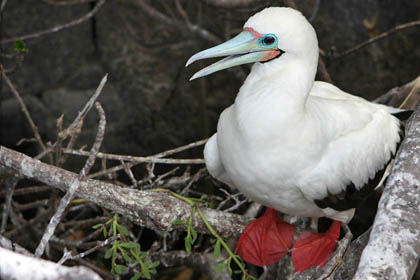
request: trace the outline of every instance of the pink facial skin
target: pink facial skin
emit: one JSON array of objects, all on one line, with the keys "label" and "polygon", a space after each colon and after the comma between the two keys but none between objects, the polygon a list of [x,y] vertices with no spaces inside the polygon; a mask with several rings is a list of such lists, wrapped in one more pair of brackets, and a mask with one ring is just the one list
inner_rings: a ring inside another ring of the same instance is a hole
[{"label": "pink facial skin", "polygon": [[[280,54],[280,50],[272,50],[268,51],[265,51],[265,53],[261,60],[260,61],[262,62],[267,61],[279,55]],[[262,37],[263,34],[260,33],[254,30],[253,28],[249,27],[245,27],[244,30],[249,32],[254,36],[255,40],[257,40]]]}]

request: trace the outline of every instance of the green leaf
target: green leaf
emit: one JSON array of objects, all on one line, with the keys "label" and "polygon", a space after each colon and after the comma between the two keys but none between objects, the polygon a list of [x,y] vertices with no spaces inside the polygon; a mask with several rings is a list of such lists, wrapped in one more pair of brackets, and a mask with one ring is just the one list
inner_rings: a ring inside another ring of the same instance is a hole
[{"label": "green leaf", "polygon": [[127,271],[128,267],[124,265],[119,265],[118,263],[115,267],[115,272],[118,274],[122,274],[126,269]]},{"label": "green leaf", "polygon": [[121,245],[119,246],[126,248],[134,248],[139,247],[140,249],[140,245],[138,243],[134,242],[124,242],[119,244]]},{"label": "green leaf", "polygon": [[131,263],[132,261],[131,257],[130,257],[122,247],[119,247],[119,249],[124,259],[127,263]]},{"label": "green leaf", "polygon": [[21,40],[18,40],[14,41],[14,50],[17,52],[26,53],[28,52],[28,48],[27,48],[25,43],[23,43],[25,42]]},{"label": "green leaf", "polygon": [[104,225],[103,230],[104,237],[107,237],[108,233],[107,229]]},{"label": "green leaf", "polygon": [[191,253],[191,240],[188,235],[185,239],[185,245],[186,251],[187,253]]},{"label": "green leaf", "polygon": [[130,280],[138,280],[142,275],[141,271],[140,273],[138,273],[131,277]]},{"label": "green leaf", "polygon": [[230,265],[230,261],[227,265],[227,269],[230,276],[232,276],[233,271],[232,270],[231,266]]},{"label": "green leaf", "polygon": [[140,246],[134,248],[134,252],[136,256],[139,256],[141,252]]},{"label": "green leaf", "polygon": [[105,255],[105,259],[108,259],[112,256],[113,252],[113,247],[111,247],[106,251]]},{"label": "green leaf", "polygon": [[149,269],[152,269],[158,267],[160,265],[160,261],[154,261],[156,262],[152,262],[152,263],[148,265]]},{"label": "green leaf", "polygon": [[213,254],[215,258],[218,258],[220,256],[221,248],[221,243],[220,239],[218,239],[215,246]]},{"label": "green leaf", "polygon": [[216,273],[220,273],[225,267],[226,266],[226,262],[225,261],[221,261],[223,262],[220,262],[216,269]]},{"label": "green leaf", "polygon": [[145,278],[150,279],[151,279],[151,275],[149,270],[147,266],[142,262],[139,264],[141,265],[142,273],[143,273]]},{"label": "green leaf", "polygon": [[182,220],[178,219],[176,219],[171,223],[174,225],[184,225],[186,222]]},{"label": "green leaf", "polygon": [[129,232],[127,228],[119,224],[115,225],[117,226],[117,229],[119,233],[123,233],[122,234],[127,236],[128,234],[129,236]]},{"label": "green leaf", "polygon": [[92,225],[92,229],[97,229],[101,227],[102,226],[104,225],[102,224],[97,224],[93,226]]},{"label": "green leaf", "polygon": [[197,238],[197,233],[193,227],[191,227],[191,235],[192,237],[191,242],[193,245],[196,240]]}]

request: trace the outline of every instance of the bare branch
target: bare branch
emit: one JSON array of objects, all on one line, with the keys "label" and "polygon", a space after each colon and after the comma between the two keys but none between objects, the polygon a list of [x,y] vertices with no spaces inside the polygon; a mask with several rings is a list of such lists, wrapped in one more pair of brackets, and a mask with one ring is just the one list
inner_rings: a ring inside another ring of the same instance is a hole
[{"label": "bare branch", "polygon": [[43,150],[47,149],[38,131],[38,129],[31,117],[29,112],[23,100],[11,81],[6,74],[3,65],[0,65],[0,71],[3,78],[6,82],[12,92],[15,96],[19,103],[23,112],[33,131],[35,138]]},{"label": "bare branch", "polygon": [[85,105],[81,112],[80,110],[78,115],[72,123],[66,130],[71,130],[77,128],[80,121],[83,120],[95,103],[95,102],[101,93],[105,84],[107,81],[108,74],[105,74],[105,75],[102,79],[94,94]]},{"label": "bare branch", "polygon": [[99,0],[98,2],[92,10],[88,13],[81,17],[77,19],[62,25],[59,25],[49,29],[34,33],[15,37],[7,39],[1,40],[0,44],[4,44],[13,42],[17,40],[27,40],[39,37],[58,32],[64,29],[72,27],[80,24],[86,21],[90,18],[94,16],[99,10],[101,6],[105,3],[105,0]]},{"label": "bare branch", "polygon": [[0,8],[0,13],[3,12],[4,9],[6,5],[7,1],[8,0],[2,0]]},{"label": "bare branch", "polygon": [[187,29],[191,32],[198,35],[203,38],[210,42],[217,44],[221,43],[221,39],[216,36],[205,29],[197,25],[185,23],[181,21],[176,19],[170,18],[163,14],[147,4],[144,0],[137,0],[136,3],[151,16],[161,21],[166,24],[175,26],[181,29]]},{"label": "bare branch", "polygon": [[14,176],[7,176],[5,180],[6,197],[5,200],[3,207],[2,219],[0,229],[0,234],[3,234],[5,230],[7,223],[8,218],[11,207],[12,196],[14,191],[15,187],[19,180],[19,178]]},{"label": "bare branch", "polygon": [[42,1],[47,3],[51,5],[62,6],[69,6],[83,4],[92,2],[96,2],[98,0],[66,0],[62,1],[50,0],[42,0]]},{"label": "bare branch", "polygon": [[[177,153],[205,144],[207,142],[208,138],[201,140],[179,147],[162,152],[146,158],[159,158],[168,156]],[[119,165],[114,167],[94,173],[90,175],[89,174],[89,178],[93,178],[97,177],[114,172],[124,169],[126,167],[123,165]],[[130,168],[143,162],[141,161],[134,161],[136,162],[131,162],[127,164],[126,165],[127,168]]]},{"label": "bare branch", "polygon": [[379,203],[378,210],[370,236],[368,244],[362,254],[359,266],[354,279],[377,279],[378,277],[382,279],[411,279],[417,266],[420,256],[420,172],[418,168],[418,163],[420,159],[420,103],[416,109],[407,126],[406,132],[406,136],[396,157],[394,166],[386,184],[383,194]]},{"label": "bare branch", "polygon": [[66,262],[68,260],[72,260],[79,259],[83,258],[88,255],[103,247],[107,246],[120,237],[119,235],[115,235],[117,236],[113,236],[103,241],[97,242],[99,243],[95,246],[83,252],[76,255],[72,255],[70,251],[66,251],[61,259],[56,263],[61,264],[62,264]]},{"label": "bare branch", "polygon": [[40,257],[43,253],[49,241],[61,219],[62,215],[70,201],[73,197],[77,190],[80,184],[86,177],[89,172],[95,161],[96,155],[98,152],[102,143],[105,131],[105,127],[106,123],[105,116],[104,112],[99,102],[96,102],[95,105],[100,117],[96,139],[90,152],[89,157],[84,166],[78,177],[71,184],[68,190],[64,196],[61,200],[56,212],[51,219],[37,248],[36,247],[35,256]]},{"label": "bare branch", "polygon": [[0,279],[30,279],[34,280],[47,279],[55,280],[53,279],[68,279],[91,280],[98,280],[103,279],[93,271],[85,267],[80,266],[68,267],[57,264],[56,263],[19,254],[0,247]]},{"label": "bare branch", "polygon": [[[88,179],[81,182],[76,192],[77,195],[105,208],[107,208],[119,213],[136,224],[153,229],[167,231],[175,229],[186,230],[186,225],[174,225],[173,223],[176,219],[185,221],[191,216],[191,207],[186,203],[173,197],[166,193],[154,191],[139,191],[127,188],[122,188],[118,186],[97,180]],[[0,145],[0,169],[5,169],[11,172],[16,172],[18,176],[34,179],[55,187],[65,191],[69,189],[71,185],[77,178],[76,174],[41,162],[25,155]],[[215,229],[219,234],[225,237],[238,236],[249,223],[252,219],[241,216],[236,214],[226,213],[207,208],[201,208],[204,214]],[[194,219],[196,231],[204,233],[208,233],[207,229],[198,214]]]},{"label": "bare branch", "polygon": [[[151,163],[174,164],[204,164],[204,160],[200,158],[194,159],[181,159],[167,158],[153,157],[155,156],[146,157],[128,156],[124,155],[108,154],[100,152],[97,155],[98,158],[102,158],[114,160],[135,162],[137,163]],[[69,154],[83,156],[88,156],[89,152],[81,150],[76,150],[64,148],[63,151],[64,153]],[[124,169],[124,166],[121,167]]]},{"label": "bare branch", "polygon": [[413,27],[420,26],[420,20],[416,21],[414,21],[407,23],[398,25],[391,29],[382,33],[377,36],[373,37],[368,40],[357,45],[343,52],[332,55],[333,58],[342,58],[365,47],[377,41],[387,37],[396,32],[409,28]]},{"label": "bare branch", "polygon": [[[404,85],[397,87],[394,88],[390,90],[386,93],[380,96],[372,102],[374,102],[382,104],[384,104],[395,107],[400,107],[400,103],[401,105],[407,97],[409,93],[413,91],[414,96],[417,97],[417,101],[419,99],[420,95],[420,89],[415,90],[416,84],[419,79],[420,76],[418,77],[412,81]],[[404,107],[407,108],[414,109],[414,107],[408,106],[409,107]],[[410,101],[415,99],[413,96]],[[413,102],[409,102],[412,103],[418,103],[415,101]]]},{"label": "bare branch", "polygon": [[207,4],[215,6],[221,8],[244,8],[251,7],[259,3],[260,3],[264,2],[261,0],[204,0]]}]

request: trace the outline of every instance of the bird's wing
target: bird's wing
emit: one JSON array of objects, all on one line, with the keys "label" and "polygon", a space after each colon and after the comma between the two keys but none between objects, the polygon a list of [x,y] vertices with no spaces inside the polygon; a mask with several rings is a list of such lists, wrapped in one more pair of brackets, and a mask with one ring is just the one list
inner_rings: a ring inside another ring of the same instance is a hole
[{"label": "bird's wing", "polygon": [[204,157],[207,168],[210,174],[218,180],[228,185],[233,188],[234,188],[233,184],[230,179],[226,171],[220,158],[220,154],[217,142],[217,133],[215,133],[207,142],[204,149]]},{"label": "bird's wing", "polygon": [[[309,95],[328,99],[337,100],[346,100],[358,102],[366,102],[366,100],[360,97],[352,95],[343,91],[337,87],[329,83],[321,81],[315,81],[312,89]],[[390,113],[397,117],[398,119],[403,120],[407,120],[411,114],[412,110],[401,109],[385,105],[380,105]]]},{"label": "bird's wing", "polygon": [[310,96],[311,104],[316,109],[312,109],[323,124],[323,132],[326,136],[327,147],[321,159],[313,171],[314,176],[309,176],[308,185],[317,180],[316,176],[320,174],[328,174],[327,179],[323,181],[318,180],[318,185],[309,190],[309,186],[303,191],[309,195],[321,209],[331,208],[340,211],[356,207],[381,180],[392,155],[395,151],[397,145],[400,141],[400,131],[398,119],[391,115],[394,108],[369,102],[359,97],[353,96],[344,92],[332,85],[321,82],[316,82]]}]

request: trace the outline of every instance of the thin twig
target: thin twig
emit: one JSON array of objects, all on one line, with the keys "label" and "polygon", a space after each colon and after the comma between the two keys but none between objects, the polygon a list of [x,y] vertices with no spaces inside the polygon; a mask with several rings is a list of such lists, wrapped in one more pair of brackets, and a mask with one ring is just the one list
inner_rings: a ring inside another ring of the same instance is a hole
[{"label": "thin twig", "polygon": [[2,0],[0,8],[0,13],[2,13],[6,5],[7,1],[8,0]]},{"label": "thin twig", "polygon": [[101,242],[95,246],[83,252],[76,255],[72,255],[71,251],[65,251],[63,256],[62,257],[58,262],[58,264],[62,264],[68,260],[72,260],[84,258],[86,256],[94,252],[99,249],[108,245],[121,236],[117,235],[115,236],[113,236]]},{"label": "thin twig", "polygon": [[183,18],[185,22],[187,25],[191,25],[191,23],[189,19],[188,15],[185,10],[182,6],[179,0],[175,0],[176,7],[179,13]]},{"label": "thin twig", "polygon": [[407,96],[404,100],[400,105],[399,108],[404,108],[404,107],[413,94],[413,93],[418,91],[419,88],[420,90],[420,75],[415,79],[414,84],[412,88]]},{"label": "thin twig", "polygon": [[418,26],[420,25],[420,20],[416,21],[414,21],[407,23],[398,25],[391,29],[382,33],[377,36],[373,37],[368,40],[361,43],[343,52],[335,54],[332,55],[332,58],[336,59],[345,57],[346,56],[359,50],[366,46],[384,38],[385,38],[398,31],[413,27]]},{"label": "thin twig", "polygon": [[51,5],[60,6],[67,6],[78,5],[92,2],[96,2],[96,0],[66,0],[62,1],[48,0],[42,0],[42,1]]},{"label": "thin twig", "polygon": [[5,73],[3,65],[0,65],[0,71],[4,80],[5,80],[10,89],[15,96],[19,103],[23,112],[33,131],[35,138],[40,145],[43,151],[47,149],[38,131],[38,129],[33,120],[23,100],[11,81]]},{"label": "thin twig", "polygon": [[206,171],[208,169],[204,168],[202,168],[196,172],[188,184],[180,193],[182,195],[183,195],[187,194],[193,183],[197,182]]},{"label": "thin twig", "polygon": [[[206,138],[183,146],[172,149],[153,155],[147,158],[159,158],[168,156],[177,153],[205,144],[207,142],[208,138]],[[112,173],[124,169],[124,165],[120,165],[107,169],[99,171],[90,175],[89,174],[89,178],[93,178],[105,175],[106,174]],[[127,167],[130,168],[143,162],[131,162],[127,164]]]},{"label": "thin twig", "polygon": [[[19,188],[15,190],[13,195],[15,196],[22,195],[26,195],[34,193],[43,192],[51,190],[51,187],[47,186],[31,186],[33,187],[29,187]],[[0,198],[6,195],[7,195],[7,191],[4,191],[0,192]]]},{"label": "thin twig", "polygon": [[105,3],[105,0],[99,0],[97,4],[95,6],[90,12],[79,18],[68,23],[61,25],[56,26],[52,28],[48,29],[38,32],[24,35],[6,39],[1,41],[0,44],[4,44],[13,42],[17,40],[26,40],[35,38],[43,36],[50,34],[55,33],[64,29],[72,27],[80,24],[86,21],[90,18],[94,16],[99,10],[101,6]]},{"label": "thin twig", "polygon": [[84,118],[93,106],[94,105],[97,98],[98,98],[102,91],[104,86],[107,81],[108,74],[105,74],[105,75],[102,79],[94,94],[89,100],[84,107],[79,113],[78,115],[72,123],[66,130],[71,130],[77,128],[80,121],[84,119]]},{"label": "thin twig", "polygon": [[19,180],[19,178],[14,176],[10,176],[5,179],[6,198],[3,207],[2,219],[0,229],[0,234],[3,234],[6,228],[8,217],[11,209],[11,205],[12,197],[15,187]]},{"label": "thin twig", "polygon": [[[111,160],[120,160],[139,163],[151,163],[174,164],[204,164],[204,160],[200,158],[195,159],[183,159],[167,158],[163,158],[152,156],[145,157],[131,156],[123,155],[109,154],[100,152],[97,155],[98,158],[103,158]],[[81,150],[76,150],[64,148],[63,151],[64,153],[69,154],[83,156],[88,156],[89,152]],[[123,165],[122,169],[125,167]]]},{"label": "thin twig", "polygon": [[53,234],[57,226],[60,221],[65,209],[73,197],[77,189],[82,181],[86,179],[86,177],[89,172],[95,161],[96,155],[99,150],[103,140],[105,131],[106,121],[104,112],[99,102],[96,102],[95,105],[97,110],[100,117],[97,134],[93,145],[88,158],[86,162],[77,179],[73,181],[70,187],[66,193],[61,200],[56,212],[51,219],[35,252],[35,257],[40,257],[43,253],[47,245],[49,240]]},{"label": "thin twig", "polygon": [[131,170],[123,160],[120,160],[120,162],[124,167],[124,169],[126,173],[129,177],[130,179],[133,184],[132,188],[133,187],[137,187],[137,181],[134,176],[134,175]]},{"label": "thin twig", "polygon": [[316,0],[315,4],[312,11],[311,15],[309,19],[310,22],[313,22],[315,19],[318,13],[320,5],[320,0]]},{"label": "thin twig", "polygon": [[210,42],[218,44],[221,43],[221,39],[216,36],[200,26],[192,24],[187,24],[177,19],[169,18],[165,15],[147,4],[146,1],[141,0],[137,0],[138,5],[144,10],[151,16],[157,19],[166,24],[174,26],[183,30],[187,29],[188,30],[193,33],[196,34]]}]

